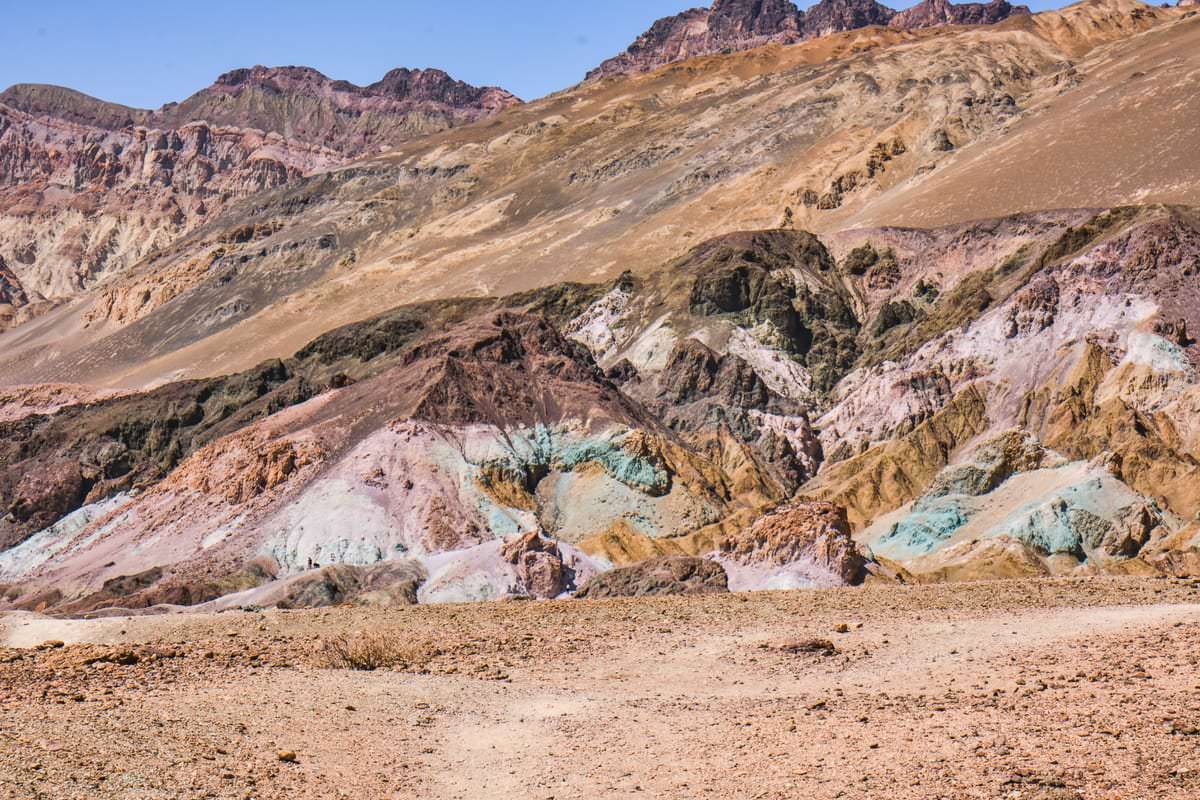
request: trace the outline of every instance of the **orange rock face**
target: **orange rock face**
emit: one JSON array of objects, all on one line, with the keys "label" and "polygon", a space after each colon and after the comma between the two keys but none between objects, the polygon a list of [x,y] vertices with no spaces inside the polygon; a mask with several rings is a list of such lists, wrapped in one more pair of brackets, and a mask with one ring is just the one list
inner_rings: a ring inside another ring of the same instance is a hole
[{"label": "orange rock face", "polygon": [[558,545],[552,540],[543,538],[539,532],[534,531],[523,535],[505,544],[502,550],[502,556],[509,563],[515,566],[518,577],[524,589],[532,596],[545,599],[556,597],[564,591],[564,565]]},{"label": "orange rock face", "polygon": [[797,502],[770,513],[723,542],[721,552],[726,556],[744,563],[772,564],[781,566],[800,561],[808,561],[826,569],[848,584],[862,582],[866,561],[852,539],[850,527],[845,510],[832,504],[823,502]]}]

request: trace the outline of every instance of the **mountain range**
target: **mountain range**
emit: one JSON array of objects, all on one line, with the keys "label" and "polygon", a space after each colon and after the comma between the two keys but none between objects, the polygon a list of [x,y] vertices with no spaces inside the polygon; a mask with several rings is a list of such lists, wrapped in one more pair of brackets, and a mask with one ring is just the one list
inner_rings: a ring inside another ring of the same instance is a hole
[{"label": "mountain range", "polygon": [[329,79],[312,68],[253,68],[232,71],[186,100],[149,111],[104,102],[61,87],[17,84],[0,94],[0,273],[20,289],[0,295],[0,324],[28,316],[127,267],[219,213],[229,202],[424,135],[479,120],[521,101],[501,89],[471,87],[438,70],[394,70],[367,88]]},{"label": "mountain range", "polygon": [[1021,6],[927,2],[900,13],[874,3],[825,1],[802,13],[792,2],[721,2],[664,20],[573,88],[525,104],[503,90],[473,88],[436,71],[395,71],[363,88],[296,67],[236,70],[187,100],[151,112],[125,108],[52,87],[16,86],[0,95],[0,366],[0,595],[9,606],[84,615],[104,610],[374,600],[430,602],[725,586],[732,590],[1098,573],[1187,573],[1197,567],[1200,503],[1200,302],[1200,166],[1191,147],[1199,124],[1200,18],[1194,10],[1097,0],[1034,15]]}]

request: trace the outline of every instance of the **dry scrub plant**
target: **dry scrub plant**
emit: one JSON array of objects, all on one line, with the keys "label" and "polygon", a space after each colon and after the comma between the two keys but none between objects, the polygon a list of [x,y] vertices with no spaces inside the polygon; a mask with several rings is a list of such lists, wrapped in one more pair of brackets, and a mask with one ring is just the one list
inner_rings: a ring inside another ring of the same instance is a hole
[{"label": "dry scrub plant", "polygon": [[325,639],[318,654],[318,666],[330,669],[343,669],[365,671],[388,669],[403,671],[422,671],[440,652],[431,643],[398,640],[395,635],[376,631],[361,631],[350,634],[342,634]]}]

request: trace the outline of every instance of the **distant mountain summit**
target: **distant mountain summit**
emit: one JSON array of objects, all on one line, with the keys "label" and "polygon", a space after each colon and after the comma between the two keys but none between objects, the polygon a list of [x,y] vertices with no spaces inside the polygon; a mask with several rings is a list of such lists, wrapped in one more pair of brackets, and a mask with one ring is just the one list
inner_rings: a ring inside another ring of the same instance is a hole
[{"label": "distant mountain summit", "polygon": [[152,110],[131,108],[58,86],[20,84],[0,93],[0,329],[45,309],[171,243],[178,236],[212,219],[236,199],[396,147],[413,139],[486,118],[522,101],[501,88],[472,86],[436,69],[395,69],[368,87],[331,79],[311,67],[254,67],[230,71],[187,99]]},{"label": "distant mountain summit", "polygon": [[871,0],[823,0],[806,11],[804,29],[807,36],[813,38],[875,25],[884,26],[895,16],[896,11]]},{"label": "distant mountain summit", "polygon": [[1027,6],[1013,6],[1005,0],[995,0],[989,3],[972,3],[954,4],[946,0],[923,0],[925,1],[894,16],[890,23],[891,27],[907,29],[927,28],[942,25],[971,25],[994,24],[1016,14],[1027,14],[1031,13]]},{"label": "distant mountain summit", "polygon": [[685,11],[678,15],[658,20],[623,53],[606,61],[586,75],[588,80],[615,75],[646,72],[666,64],[709,53],[749,49],[771,43],[790,43],[804,38],[804,15],[790,0],[717,0],[710,9],[697,8]]},{"label": "distant mountain summit", "polygon": [[496,87],[475,87],[436,69],[395,69],[365,88],[343,80],[333,80],[313,68],[301,66],[236,68],[218,77],[214,84],[177,103],[169,103],[154,111],[124,107],[60,87],[23,83],[0,93],[0,104],[36,116],[45,116],[108,130],[136,127],[176,129],[197,121],[215,126],[254,129],[333,149],[348,155],[356,155],[412,138],[481,119],[521,102],[515,95]]},{"label": "distant mountain summit", "polygon": [[944,0],[928,0],[906,11],[898,12],[873,0],[824,0],[804,11],[788,0],[717,0],[710,9],[696,8],[658,21],[623,53],[606,61],[586,75],[588,80],[615,75],[646,72],[676,61],[707,54],[745,50],[773,43],[785,44],[875,25],[909,29],[949,24],[992,24],[1013,15],[1031,13],[1026,6],[1011,6],[1006,0],[956,5]]},{"label": "distant mountain summit", "polygon": [[410,138],[478,120],[521,102],[513,94],[495,87],[476,87],[455,79],[440,70],[393,69],[379,81],[364,87],[342,80],[332,80],[313,68],[300,66],[272,67],[259,66],[231,71],[219,77],[214,84],[182,102],[165,106],[153,115],[156,124],[175,127],[197,119],[214,124],[273,131],[354,155]]}]

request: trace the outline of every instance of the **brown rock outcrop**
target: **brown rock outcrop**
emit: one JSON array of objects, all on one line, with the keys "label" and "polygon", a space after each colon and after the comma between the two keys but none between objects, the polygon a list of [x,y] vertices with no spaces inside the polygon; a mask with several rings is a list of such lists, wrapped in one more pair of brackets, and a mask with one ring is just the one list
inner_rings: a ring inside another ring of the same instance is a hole
[{"label": "brown rock outcrop", "polygon": [[418,562],[400,561],[366,566],[332,565],[287,581],[277,589],[263,596],[261,602],[281,608],[312,608],[348,604],[354,605],[387,606],[416,605],[418,590],[427,577],[426,571]]},{"label": "brown rock outcrop", "polygon": [[694,557],[662,557],[602,573],[589,580],[578,592],[576,597],[583,599],[602,599],[606,598],[719,593],[728,591],[728,578],[724,569],[716,562]]},{"label": "brown rock outcrop", "polygon": [[766,564],[782,566],[802,561],[807,562],[829,572],[848,585],[860,584],[865,576],[866,560],[853,541],[845,510],[829,503],[819,502],[798,502],[785,506],[762,517],[751,526],[723,540],[720,552],[726,557],[747,564]]},{"label": "brown rock outcrop", "polygon": [[889,23],[892,27],[910,29],[933,27],[941,25],[976,25],[993,24],[1004,20],[1014,15],[1031,14],[1030,9],[1025,5],[1013,6],[1005,0],[994,0],[988,3],[969,3],[955,4],[945,0],[925,0],[915,6],[896,14]]},{"label": "brown rock outcrop", "polygon": [[542,536],[540,532],[532,531],[506,543],[501,552],[505,561],[514,566],[522,590],[532,597],[546,599],[557,597],[566,589],[566,583],[563,559],[557,543]]},{"label": "brown rock outcrop", "polygon": [[873,0],[823,0],[805,11],[787,0],[716,0],[710,9],[696,8],[657,21],[623,53],[606,61],[586,75],[588,80],[624,74],[648,72],[667,64],[703,55],[746,50],[770,44],[787,44],[874,25],[908,29],[953,24],[993,24],[1016,14],[1027,14],[1031,12],[1026,6],[1013,6],[1004,0],[982,3],[953,4],[946,0],[929,0],[900,13]]}]

